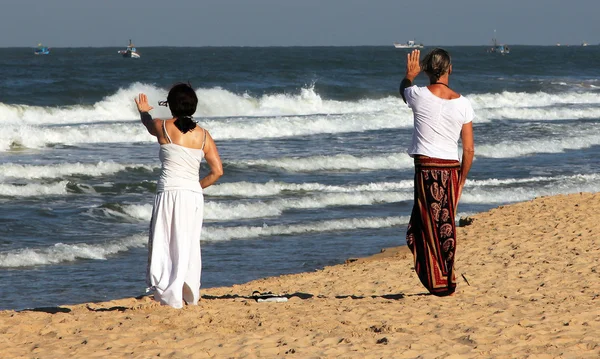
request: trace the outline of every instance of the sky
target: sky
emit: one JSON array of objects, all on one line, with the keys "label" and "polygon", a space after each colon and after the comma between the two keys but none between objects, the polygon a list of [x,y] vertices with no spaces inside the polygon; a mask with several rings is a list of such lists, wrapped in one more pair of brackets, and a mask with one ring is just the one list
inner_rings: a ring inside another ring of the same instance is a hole
[{"label": "sky", "polygon": [[495,29],[498,42],[514,45],[553,45],[557,43],[575,45],[586,42],[592,45],[600,45],[600,0],[420,0],[161,0],[0,0],[2,7],[0,15],[0,47],[34,47],[40,42],[51,47],[125,47],[131,38],[138,48],[146,46],[326,46],[389,45],[414,39],[427,45],[490,45]]}]

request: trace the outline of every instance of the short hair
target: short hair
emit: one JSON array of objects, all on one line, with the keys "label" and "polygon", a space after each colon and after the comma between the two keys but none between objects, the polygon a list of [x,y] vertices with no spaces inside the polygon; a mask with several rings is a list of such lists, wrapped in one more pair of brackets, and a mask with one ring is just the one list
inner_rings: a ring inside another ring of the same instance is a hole
[{"label": "short hair", "polygon": [[177,118],[184,117],[192,117],[196,110],[198,101],[196,93],[190,85],[185,83],[177,83],[170,90],[167,99],[168,105],[173,116]]},{"label": "short hair", "polygon": [[441,76],[445,74],[449,71],[451,63],[451,59],[450,55],[446,50],[439,48],[435,48],[426,55],[421,62],[421,67],[423,71],[427,74],[432,82],[437,82]]}]

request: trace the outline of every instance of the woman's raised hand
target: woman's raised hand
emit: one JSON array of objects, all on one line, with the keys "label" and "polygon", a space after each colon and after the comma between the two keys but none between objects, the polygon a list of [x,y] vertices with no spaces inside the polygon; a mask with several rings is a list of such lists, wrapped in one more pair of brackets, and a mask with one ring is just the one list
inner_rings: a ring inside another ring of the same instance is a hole
[{"label": "woman's raised hand", "polygon": [[148,112],[154,108],[148,104],[148,100],[146,95],[144,93],[140,93],[138,98],[134,99],[137,106],[138,110],[140,113],[144,112]]},{"label": "woman's raised hand", "polygon": [[406,78],[412,81],[421,71],[420,62],[420,50],[416,49],[407,54],[407,55]]}]

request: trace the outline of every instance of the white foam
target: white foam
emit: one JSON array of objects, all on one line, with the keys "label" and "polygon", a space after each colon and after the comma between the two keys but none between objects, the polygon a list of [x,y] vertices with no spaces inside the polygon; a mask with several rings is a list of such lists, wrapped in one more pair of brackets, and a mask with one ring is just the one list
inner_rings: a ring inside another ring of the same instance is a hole
[{"label": "white foam", "polygon": [[557,182],[564,183],[572,183],[578,185],[582,183],[600,181],[600,174],[575,174],[577,175],[561,176],[539,176],[523,178],[516,178],[498,179],[492,178],[484,180],[474,180],[468,179],[466,182],[466,187],[500,186],[517,184],[538,183],[542,182],[557,183]]},{"label": "white foam", "polygon": [[[151,98],[158,100],[166,99],[167,91],[159,89],[153,86],[135,83],[126,89],[120,89],[114,94],[107,97],[92,106],[84,106],[80,105],[59,107],[48,107],[21,105],[8,105],[0,102],[0,124],[4,125],[17,123],[21,125],[56,125],[93,123],[111,121],[133,120],[139,117],[134,99],[140,92],[145,92]],[[167,108],[160,108],[154,104],[156,115],[166,116],[170,114]]]},{"label": "white foam", "polygon": [[[391,203],[409,200],[413,197],[413,193],[383,192],[355,192],[351,193],[329,193],[319,194],[297,198],[284,198],[265,201],[255,201],[251,202],[238,200],[226,202],[207,201],[205,204],[204,219],[214,221],[227,221],[231,220],[261,218],[281,216],[284,211],[296,209],[318,209],[330,207],[357,206],[364,206],[379,203]],[[149,221],[152,214],[152,205],[123,205],[123,212],[132,218]]]},{"label": "white foam", "polygon": [[120,164],[112,162],[105,162],[101,161],[96,163],[61,163],[50,165],[26,165],[11,163],[0,164],[0,178],[17,178],[21,179],[58,178],[75,175],[96,176],[112,174],[131,168],[143,168],[151,172],[155,167],[136,164]]},{"label": "white foam", "polygon": [[497,108],[519,108],[542,107],[547,107],[559,105],[580,104],[600,104],[600,98],[597,93],[591,92],[580,93],[570,92],[565,92],[557,94],[553,94],[541,92],[532,93],[516,92],[505,92],[499,93],[475,94],[467,96],[472,103],[475,110]]},{"label": "white foam", "polygon": [[[543,176],[534,177],[519,179],[507,179],[501,180],[493,179],[477,181],[467,180],[461,199],[461,203],[476,203],[480,204],[501,203],[509,203],[526,201],[537,197],[582,192],[600,192],[600,174],[578,174],[576,175],[547,177]],[[530,186],[513,186],[520,184],[530,184]]]},{"label": "white foam", "polygon": [[33,183],[24,185],[6,184],[0,184],[0,196],[17,197],[34,197],[39,196],[62,195],[67,194],[67,187],[68,181],[61,181],[61,182],[50,184],[43,184]]},{"label": "white foam", "polygon": [[581,192],[600,192],[600,184],[594,181],[580,184],[558,183],[538,188],[521,187],[497,189],[492,190],[479,187],[473,188],[465,187],[460,201],[463,203],[491,204],[493,203],[502,204],[527,201],[542,196],[551,196],[561,194],[565,194]]},{"label": "white foam", "polygon": [[0,150],[7,150],[16,145],[31,148],[40,148],[54,144],[59,144],[72,145],[94,143],[120,143],[143,142],[154,142],[157,140],[147,132],[143,126],[139,125],[114,123],[112,124],[104,124],[69,126],[62,126],[42,127],[30,125],[12,126],[6,126],[0,134]]},{"label": "white foam", "polygon": [[[325,100],[315,91],[314,84],[291,93],[268,94],[256,97],[246,94],[236,94],[218,87],[196,89],[199,99],[197,117],[259,117],[302,116],[324,114],[370,114],[377,113],[400,117],[410,116],[410,110],[397,96],[391,96],[380,99],[365,99],[357,101],[347,101]],[[163,118],[170,115],[168,108],[156,106],[158,101],[166,99],[168,90],[141,83],[133,83],[129,87],[120,89],[93,105],[85,106],[47,107],[0,104],[0,124],[14,123],[36,125],[96,123],[138,119],[138,114],[133,100],[141,91],[147,94],[154,109],[153,115]],[[481,113],[485,119],[485,110],[496,109],[518,110],[516,114],[505,114],[511,118],[530,118],[518,114],[519,109],[547,107],[555,107],[559,105],[591,105],[600,104],[597,94],[590,92],[582,93],[568,92],[557,94],[539,93],[503,92],[495,93],[466,95],[471,101],[477,113]],[[544,117],[531,112],[531,116]],[[401,117],[395,121],[405,121]]]},{"label": "white foam", "polygon": [[[236,94],[220,88],[196,89],[200,100],[197,116],[203,126],[209,129],[216,140],[233,139],[252,139],[306,136],[316,134],[358,132],[387,129],[408,129],[412,127],[412,115],[410,110],[398,97],[392,96],[381,99],[352,101],[323,100],[313,87],[299,89],[298,93],[273,94],[254,97],[247,94]],[[53,144],[111,143],[154,142],[154,138],[150,136],[139,122],[133,99],[140,92],[148,93],[153,102],[166,98],[167,90],[144,84],[136,83],[125,89],[121,89],[92,106],[74,106],[59,108],[0,104],[0,124],[4,125],[0,136],[0,149],[5,151],[16,145],[31,148],[39,148]],[[596,93],[582,93],[566,92],[561,94],[504,92],[500,94],[482,94],[466,95],[473,103],[478,123],[499,119],[535,120],[535,121],[600,118],[600,101]],[[155,106],[154,117],[166,117],[170,115],[167,108]]]},{"label": "white foam", "polygon": [[[245,198],[274,197],[286,192],[304,192],[308,194],[316,192],[351,193],[374,192],[413,191],[413,178],[396,182],[374,182],[365,184],[347,185],[327,185],[319,183],[287,183],[270,181],[265,183],[235,182],[215,185],[205,189],[205,194],[210,197],[241,197]],[[527,184],[546,183],[556,184],[563,183],[572,183],[574,191],[582,184],[596,182],[600,183],[600,174],[578,174],[567,176],[538,176],[522,178],[513,178],[499,179],[493,178],[482,180],[467,179],[466,188],[479,187],[498,187]]]},{"label": "white foam", "polygon": [[551,121],[562,120],[585,119],[596,119],[600,118],[600,107],[588,108],[562,107],[530,108],[506,107],[508,108],[499,108],[475,110],[476,116],[475,123],[488,122],[492,120],[508,120],[512,119],[534,121]]},{"label": "white foam", "polygon": [[[248,198],[275,197],[267,200],[255,201],[240,200],[224,201],[207,200],[205,204],[205,219],[218,222],[240,219],[248,219],[281,216],[285,211],[300,209],[316,209],[332,207],[357,206],[365,206],[381,203],[393,203],[413,200],[413,180],[403,180],[405,181],[373,183],[343,186],[333,186],[316,183],[291,184],[271,182],[260,184],[244,182],[232,183],[215,186],[214,191],[206,196],[244,197]],[[576,192],[585,188],[589,190],[600,189],[600,175],[581,175],[545,177],[541,176],[517,179],[511,178],[505,179],[467,180],[461,203],[505,203],[531,199],[543,195],[566,192]],[[139,220],[150,221],[152,212],[152,204],[144,205],[124,205],[122,212],[126,215]],[[283,191],[306,191],[306,196],[294,198],[277,198]],[[514,187],[520,184],[530,184],[530,187]],[[547,188],[557,190],[553,192]]]},{"label": "white foam", "polygon": [[124,213],[129,216],[133,218],[147,220],[151,220],[153,207],[150,203],[145,205],[124,205],[122,208]]},{"label": "white foam", "polygon": [[203,241],[222,241],[236,239],[249,239],[261,237],[269,237],[298,234],[313,233],[318,232],[318,233],[334,231],[349,231],[359,229],[372,229],[383,228],[402,225],[408,223],[408,217],[378,217],[374,218],[361,218],[330,220],[301,224],[290,224],[269,226],[265,225],[258,227],[245,226],[233,227],[208,227],[203,230]]},{"label": "white foam", "polygon": [[34,248],[28,248],[5,252],[0,252],[0,268],[10,268],[32,266],[54,264],[64,262],[71,262],[82,259],[105,260],[108,256],[134,248],[142,247],[148,242],[148,237],[144,235],[135,235],[124,239],[97,244],[77,243],[79,244],[68,244],[58,243],[50,247]]},{"label": "white foam", "polygon": [[600,118],[600,98],[596,93],[590,92],[583,93],[567,92],[556,94],[552,94],[541,92],[533,93],[511,92],[501,92],[503,93],[467,95],[473,105],[476,116],[475,123],[487,122],[497,119],[509,119],[543,121],[582,119],[593,119]]},{"label": "white foam", "polygon": [[[296,93],[267,94],[260,97],[253,97],[247,94],[236,94],[218,87],[196,89],[199,100],[196,117],[246,117],[301,116],[319,114],[335,114],[364,113],[388,111],[395,112],[404,110],[398,107],[398,99],[394,97],[376,100],[367,99],[353,102],[324,100],[315,91],[314,86],[302,88]],[[153,116],[163,118],[170,116],[169,108],[157,106],[157,102],[166,99],[168,91],[148,84],[134,83],[127,88],[123,88],[93,105],[85,106],[43,107],[37,106],[0,104],[0,124],[14,123],[36,125],[97,123],[110,121],[133,120],[139,117],[134,101],[138,94],[144,91],[148,96],[150,105],[154,107]]]},{"label": "white foam", "polygon": [[[311,135],[325,133],[338,133],[407,127],[410,122],[409,118],[405,116],[399,119],[387,114],[351,114],[342,116],[332,116],[320,115],[307,118],[293,117],[241,119],[228,120],[224,119],[203,121],[202,126],[210,130],[213,137],[218,140],[275,138]],[[126,123],[112,123],[54,126],[48,127],[29,125],[12,126],[8,124],[0,135],[0,149],[5,151],[16,145],[31,148],[39,148],[54,144],[72,145],[94,143],[111,143],[156,142],[155,138],[149,134],[144,127],[136,122],[130,121]]]},{"label": "white foam", "polygon": [[274,138],[304,136],[327,133],[328,134],[399,128],[408,128],[412,123],[412,118],[407,112],[404,116],[388,113],[354,113],[334,116],[324,115],[313,115],[309,117],[277,117],[245,119],[235,119],[226,121],[220,120],[208,120],[203,122],[215,137],[219,139],[241,139]]},{"label": "white foam", "polygon": [[374,100],[366,99],[352,102],[348,101],[323,100],[315,90],[314,85],[300,89],[298,93],[289,93],[269,94],[258,97],[253,97],[247,94],[239,95],[220,88],[204,89],[198,89],[197,93],[199,98],[198,111],[201,116],[235,117],[244,116],[250,117],[311,115],[318,114],[339,114],[385,112],[395,112],[407,110],[406,106],[397,106],[401,103],[397,97],[390,97]]},{"label": "white foam", "polygon": [[[332,190],[333,193],[318,193],[298,198],[289,198],[239,204],[238,201],[224,202],[211,202],[206,205],[206,217],[217,221],[244,218],[257,218],[281,215],[285,210],[300,209],[314,209],[330,207],[338,207],[358,205],[371,205],[379,203],[391,203],[411,201],[413,197],[412,179],[398,182],[371,183],[366,185],[346,186],[312,186],[319,190]],[[600,190],[600,175],[594,174],[587,175],[558,176],[550,177],[534,177],[519,179],[510,179],[468,180],[460,202],[466,203],[507,203],[527,200],[541,196],[584,191],[596,192]],[[529,184],[529,187],[514,187],[518,184]]]},{"label": "white foam", "polygon": [[600,133],[588,131],[588,134],[581,134],[577,136],[573,133],[564,136],[541,139],[527,139],[520,141],[504,141],[500,143],[491,145],[476,145],[476,156],[495,158],[509,158],[529,155],[536,153],[560,153],[569,150],[574,150],[586,148],[600,144]]},{"label": "white foam", "polygon": [[299,209],[318,209],[332,207],[357,206],[363,206],[372,205],[378,203],[391,203],[405,201],[413,197],[413,193],[380,192],[362,193],[332,193],[315,195],[298,198],[288,198],[262,202],[253,202],[241,203],[237,202],[229,203],[210,202],[206,203],[205,212],[205,219],[220,221],[226,220],[241,219],[260,218],[280,216],[285,211]]},{"label": "white foam", "polygon": [[349,185],[343,186],[327,185],[319,183],[303,183],[299,184],[270,181],[266,183],[236,182],[214,185],[204,190],[204,193],[209,196],[238,197],[252,198],[253,197],[267,197],[277,195],[287,191],[294,192],[349,192],[388,191],[412,188],[413,184],[412,180],[397,182],[385,182],[371,183],[360,185]]},{"label": "white foam", "polygon": [[97,217],[94,214],[98,212],[102,214],[102,216],[109,218],[116,218],[126,220],[128,220],[132,218],[136,218],[133,215],[129,215],[125,213],[115,209],[109,208],[103,207],[105,208],[95,208],[84,212],[84,216],[85,215],[93,217]]},{"label": "white foam", "polygon": [[386,169],[392,169],[409,168],[413,166],[413,159],[409,157],[406,153],[393,153],[374,156],[365,156],[359,157],[351,155],[342,154],[331,156],[315,156],[296,158],[287,157],[275,159],[265,159],[253,160],[242,162],[232,162],[242,166],[260,166],[276,168],[291,172],[335,171],[372,171]]},{"label": "white foam", "polygon": [[[49,247],[19,249],[0,253],[0,268],[12,268],[53,264],[65,262],[71,262],[82,259],[105,260],[111,255],[129,250],[133,248],[141,248],[147,244],[148,238],[144,233],[114,241],[97,244],[80,243],[76,244],[68,244],[58,243]],[[235,239],[248,239],[260,237],[295,234],[335,231],[348,231],[358,229],[372,229],[389,227],[407,223],[408,217],[388,217],[384,218],[364,218],[333,220],[302,224],[283,225],[255,227],[207,227],[203,229],[202,241],[219,241]]]}]

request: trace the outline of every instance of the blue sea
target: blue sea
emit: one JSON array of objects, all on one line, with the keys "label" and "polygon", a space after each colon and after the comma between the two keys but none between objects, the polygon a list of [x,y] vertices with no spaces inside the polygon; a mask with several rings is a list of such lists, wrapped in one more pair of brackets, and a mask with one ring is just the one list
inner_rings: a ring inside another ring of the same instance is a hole
[{"label": "blue sea", "polygon": [[[168,109],[157,105],[175,82],[188,82],[198,91],[199,103],[195,119],[211,132],[221,153],[225,174],[218,184],[206,190],[205,224],[202,240],[203,261],[202,288],[226,286],[268,276],[309,271],[379,252],[382,248],[403,245],[412,203],[413,165],[406,152],[412,132],[412,113],[396,92],[404,73],[407,50],[390,47],[274,47],[138,48],[141,59],[123,59],[116,48],[54,48],[48,56],[34,56],[31,48],[0,48],[0,309],[19,309],[108,300],[144,294],[148,230],[156,179],[159,174],[158,145],[141,124],[133,100],[141,91],[148,95],[156,117],[169,117]],[[476,158],[460,202],[458,217],[470,215],[502,205],[549,195],[600,190],[600,46],[554,47],[512,46],[510,55],[490,54],[482,47],[448,47],[455,64],[450,86],[470,99],[477,115],[474,124]],[[421,74],[416,83],[426,85],[426,78]]]}]

